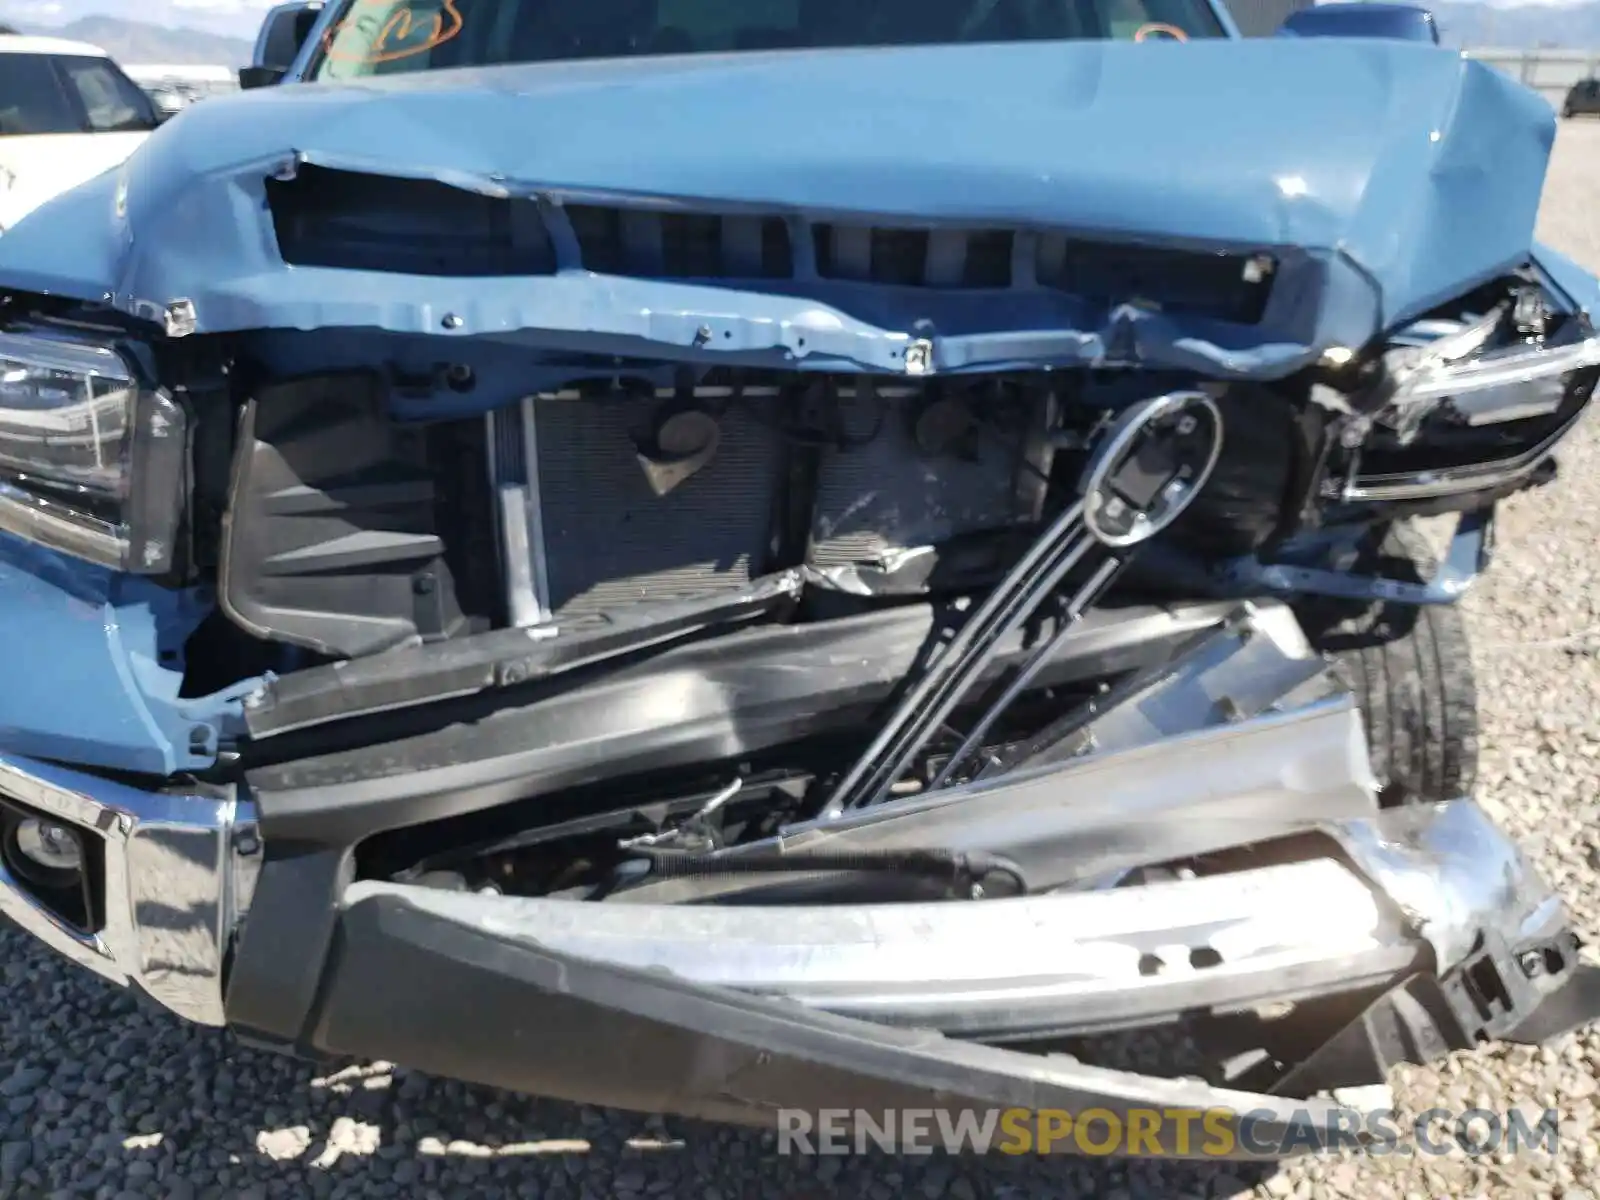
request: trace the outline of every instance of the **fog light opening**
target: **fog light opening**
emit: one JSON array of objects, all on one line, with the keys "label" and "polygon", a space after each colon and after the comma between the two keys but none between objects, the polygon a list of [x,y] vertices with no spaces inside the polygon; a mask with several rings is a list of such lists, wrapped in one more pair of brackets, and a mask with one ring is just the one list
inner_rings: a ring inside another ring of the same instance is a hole
[{"label": "fog light opening", "polygon": [[104,864],[98,839],[71,824],[0,798],[0,862],[12,885],[32,895],[33,900],[72,927],[89,934],[98,929],[103,911],[100,876]]},{"label": "fog light opening", "polygon": [[6,868],[23,882],[45,891],[78,891],[83,885],[84,850],[80,835],[68,826],[34,817],[22,817],[11,822],[4,841],[2,857]]},{"label": "fog light opening", "polygon": [[83,867],[83,851],[81,842],[76,832],[66,826],[34,818],[24,818],[17,824],[14,836],[16,853],[30,868],[49,873],[68,884],[75,883]]}]

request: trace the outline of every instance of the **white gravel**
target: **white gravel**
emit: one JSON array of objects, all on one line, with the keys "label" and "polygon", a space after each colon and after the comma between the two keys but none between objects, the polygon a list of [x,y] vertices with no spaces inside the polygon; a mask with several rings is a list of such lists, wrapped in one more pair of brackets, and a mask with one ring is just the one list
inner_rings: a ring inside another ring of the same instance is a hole
[{"label": "white gravel", "polygon": [[[586,1197],[664,1195],[710,1200],[833,1196],[898,1197],[1168,1198],[1259,1194],[1277,1197],[1586,1197],[1600,1192],[1595,1106],[1600,1033],[1543,1052],[1495,1048],[1459,1056],[1438,1069],[1402,1069],[1391,1082],[1403,1110],[1558,1106],[1564,1117],[1560,1154],[1501,1160],[1374,1158],[1303,1160],[1265,1177],[1242,1168],[1119,1166],[1087,1160],[781,1159],[762,1135],[583,1109],[434,1080],[377,1063],[322,1076],[309,1066],[233,1047],[224,1037],[151,1014],[3,925],[0,944],[0,1196],[184,1197]],[[1560,483],[1505,505],[1495,571],[1469,598],[1485,713],[1483,790],[1486,804],[1533,847],[1545,871],[1570,897],[1586,937],[1600,935],[1600,572],[1600,435],[1590,423],[1566,453]],[[1545,240],[1600,268],[1600,122],[1571,122],[1561,130],[1542,223]]]}]

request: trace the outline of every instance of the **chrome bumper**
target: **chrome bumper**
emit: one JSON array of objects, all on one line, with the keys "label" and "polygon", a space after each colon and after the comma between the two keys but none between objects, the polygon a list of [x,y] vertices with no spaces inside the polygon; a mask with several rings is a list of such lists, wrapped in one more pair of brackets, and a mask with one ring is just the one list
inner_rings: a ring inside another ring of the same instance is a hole
[{"label": "chrome bumper", "polygon": [[[758,906],[611,905],[454,893],[379,882],[354,883],[345,894],[346,906],[385,896],[484,934],[611,966],[664,971],[691,983],[790,999],[812,1009],[981,1037],[1093,1030],[1158,1022],[1198,1007],[1225,1010],[1376,986],[1419,968],[1443,977],[1491,941],[1516,946],[1557,936],[1566,923],[1562,904],[1475,803],[1453,803],[1325,824],[1328,857],[1165,883],[960,904],[786,907],[780,921]],[[24,883],[0,866],[0,911],[56,951],[115,983],[137,989],[180,1016],[205,1025],[225,1025],[223,967],[249,902],[261,856],[253,807],[236,799],[147,793],[47,765],[0,756],[0,797],[100,840],[104,921],[93,932],[72,928],[35,900]]]},{"label": "chrome bumper", "polygon": [[232,797],[153,793],[47,764],[0,754],[0,801],[75,829],[87,845],[102,917],[93,928],[75,928],[42,904],[28,885],[0,863],[0,911],[57,952],[114,983],[136,989],[183,1018],[206,1025],[225,1025],[222,988],[225,957],[238,921],[248,904],[260,858],[253,806]]},{"label": "chrome bumper", "polygon": [[630,970],[659,971],[693,984],[782,998],[835,1014],[988,1039],[1086,1033],[1165,1022],[1194,1010],[1228,1011],[1379,987],[1420,969],[1445,977],[1489,940],[1520,946],[1555,939],[1563,930],[1563,906],[1474,802],[1462,801],[1329,825],[1329,857],[1172,882],[968,903],[785,907],[781,919],[759,906],[609,905],[446,892],[413,886],[362,882],[347,890],[348,905],[387,896],[452,924],[549,953]]},{"label": "chrome bumper", "polygon": [[[782,853],[818,846],[855,851],[934,845],[1007,854],[1038,880],[1071,880],[1071,889],[971,903],[835,906],[674,904],[670,886],[625,893],[634,903],[603,904],[456,893],[382,882],[332,883],[321,913],[398,903],[454,929],[622,971],[663,971],[689,985],[786,999],[829,1014],[998,1039],[1160,1022],[1193,1009],[1227,1010],[1353,991],[1419,972],[1443,979],[1490,952],[1513,1008],[1525,1008],[1563,969],[1571,948],[1560,901],[1472,801],[1379,813],[1358,712],[1281,605],[1249,609],[1117,699],[1083,730],[1082,753],[987,781],[788,830],[767,851]],[[41,763],[0,756],[0,802],[73,827],[96,851],[88,856],[103,915],[94,929],[74,929],[0,867],[0,910],[60,953],[198,1023],[227,1024],[223,976],[263,858],[253,807],[231,795],[155,794]],[[1172,861],[1296,835],[1321,836],[1324,850],[1295,861],[1164,883],[1094,889],[1094,882],[1145,863]],[[300,897],[284,891],[255,924],[280,925],[272,953],[252,959],[271,981],[295,970],[312,991],[328,967],[291,912]],[[1539,972],[1515,969],[1530,947],[1552,947]]]}]

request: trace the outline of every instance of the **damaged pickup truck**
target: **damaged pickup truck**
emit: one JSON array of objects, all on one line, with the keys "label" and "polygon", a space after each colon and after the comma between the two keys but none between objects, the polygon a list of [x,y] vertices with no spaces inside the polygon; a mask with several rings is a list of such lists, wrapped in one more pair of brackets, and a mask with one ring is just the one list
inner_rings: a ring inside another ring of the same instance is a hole
[{"label": "damaged pickup truck", "polygon": [[[1547,482],[1600,373],[1600,283],[1531,237],[1556,121],[1541,98],[1498,72],[1426,43],[1314,36],[1246,41],[1208,0],[1055,3],[786,0],[346,0],[274,13],[262,46],[294,43],[294,60],[248,69],[249,90],[181,113],[118,169],[53,201],[0,237],[0,812],[5,817],[0,908],[53,949],[184,1017],[297,1053],[378,1056],[462,1079],[614,1106],[761,1124],[783,1106],[1188,1107],[1255,1113],[1255,1145],[1326,1092],[1493,1037],[1538,1042],[1600,1016],[1600,994],[1560,900],[1474,802],[1476,698],[1458,599],[1488,563],[1496,503]],[[1203,1063],[1162,1078],[1097,1062],[1101,1033],[1165,1025],[1186,1030]],[[1435,562],[1413,523],[1445,515],[1456,533]]]}]

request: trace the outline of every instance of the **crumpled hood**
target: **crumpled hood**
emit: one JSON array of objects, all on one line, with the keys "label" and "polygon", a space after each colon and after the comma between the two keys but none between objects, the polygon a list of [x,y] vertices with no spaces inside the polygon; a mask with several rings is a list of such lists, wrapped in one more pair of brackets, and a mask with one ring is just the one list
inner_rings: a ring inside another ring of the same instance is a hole
[{"label": "crumpled hood", "polygon": [[[969,369],[1006,358],[1079,360],[1102,357],[1117,325],[1144,358],[1249,375],[1282,375],[1332,345],[1353,345],[1527,258],[1556,120],[1547,102],[1499,72],[1434,46],[1373,41],[1266,39],[1177,43],[1048,43],[639,59],[435,72],[346,85],[292,85],[206,101],[161,128],[127,164],[121,184],[98,180],[38,211],[0,241],[0,284],[101,300],[152,317],[177,300],[192,301],[199,331],[351,325],[428,334],[594,333],[690,351],[710,324],[723,333],[705,353],[777,354],[893,370],[910,329],[934,330],[936,367]],[[283,265],[265,202],[264,177],[294,160],[520,194],[667,198],[798,214],[998,225],[1212,250],[1285,251],[1278,316],[1249,331],[1127,308],[1097,313],[1030,303],[953,306],[936,295],[861,298],[860,290],[790,295],[564,271],[542,278],[443,279]]]}]

